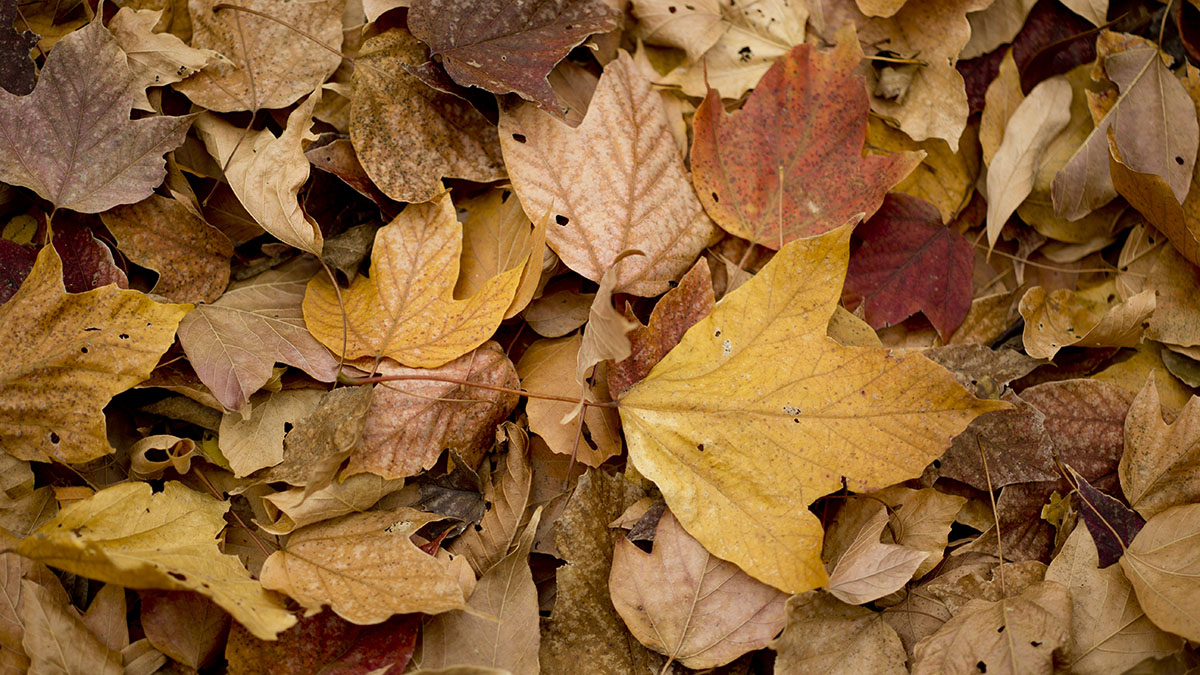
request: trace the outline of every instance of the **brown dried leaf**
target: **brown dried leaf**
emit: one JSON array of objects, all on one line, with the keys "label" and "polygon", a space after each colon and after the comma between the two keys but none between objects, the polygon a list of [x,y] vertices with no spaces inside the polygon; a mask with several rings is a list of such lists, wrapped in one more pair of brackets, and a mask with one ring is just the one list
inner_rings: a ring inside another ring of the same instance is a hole
[{"label": "brown dried leaf", "polygon": [[1155,311],[1156,298],[1153,291],[1147,290],[1118,303],[1111,303],[1108,298],[1115,299],[1115,287],[1107,283],[1082,291],[1074,291],[1060,288],[1049,292],[1041,286],[1030,288],[1020,300],[1019,310],[1025,321],[1023,340],[1027,352],[1031,357],[1051,359],[1064,347],[1135,347],[1141,342],[1144,327]]},{"label": "brown dried leaf", "polygon": [[1200,638],[1200,589],[1195,582],[1200,566],[1200,503],[1168,508],[1150,519],[1120,560],[1120,565],[1136,594],[1138,601],[1149,618],[1160,628],[1194,641]]},{"label": "brown dried leaf", "polygon": [[219,449],[235,476],[243,477],[260,469],[274,466],[283,460],[284,452],[284,437],[287,429],[314,411],[323,393],[313,389],[303,389],[260,394],[252,399],[250,413],[247,417],[237,413],[227,413],[223,416],[218,433]]},{"label": "brown dried leaf", "polygon": [[163,13],[162,9],[137,9],[127,6],[121,8],[109,23],[109,29],[126,55],[134,77],[132,86],[136,109],[151,112],[155,110],[150,103],[145,91],[147,87],[158,87],[165,86],[184,80],[218,59],[222,56],[211,49],[195,49],[189,46],[178,37],[168,32],[153,32],[154,27],[160,22]]},{"label": "brown dried leaf", "polygon": [[832,565],[827,586],[831,595],[848,604],[859,605],[871,602],[896,591],[905,586],[930,553],[901,545],[881,543],[880,538],[889,520],[884,504],[873,500],[867,507],[870,517],[862,523],[853,540]]},{"label": "brown dried leaf", "polygon": [[105,645],[88,630],[77,613],[64,598],[57,597],[43,587],[29,580],[22,580],[22,586],[26,601],[21,610],[21,617],[25,625],[23,648],[32,661],[30,669],[31,673],[86,673],[98,675],[123,675],[121,654]]},{"label": "brown dried leaf", "polygon": [[511,422],[504,422],[496,432],[497,442],[507,445],[503,467],[490,475],[484,494],[485,503],[490,504],[477,528],[469,528],[447,548],[452,553],[465,556],[477,576],[481,576],[508,553],[525,523],[530,500],[532,474],[529,456],[529,440],[525,430]]},{"label": "brown dried leaf", "polygon": [[144,591],[140,593],[140,623],[152,645],[171,658],[195,669],[203,667],[215,658],[225,643],[230,624],[230,616],[201,594],[185,591]]},{"label": "brown dried leaf", "polygon": [[787,602],[788,622],[783,634],[769,645],[776,653],[775,673],[821,672],[830,675],[855,675],[859,673],[877,673],[881,675],[902,675],[907,673],[904,649],[896,633],[883,619],[883,615],[865,608],[844,604],[823,591],[810,591],[791,597]]},{"label": "brown dried leaf", "polygon": [[1119,471],[1122,490],[1130,505],[1144,517],[1149,518],[1170,507],[1200,501],[1200,400],[1193,396],[1170,425],[1163,421],[1159,395],[1153,374],[1131,405],[1125,421],[1125,450],[1120,460]]}]

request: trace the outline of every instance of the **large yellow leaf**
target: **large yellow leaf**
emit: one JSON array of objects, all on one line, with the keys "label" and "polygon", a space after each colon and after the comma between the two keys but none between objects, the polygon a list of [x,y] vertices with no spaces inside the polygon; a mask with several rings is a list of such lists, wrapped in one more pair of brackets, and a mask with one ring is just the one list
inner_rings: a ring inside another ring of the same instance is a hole
[{"label": "large yellow leaf", "polygon": [[[346,359],[382,355],[396,359],[406,366],[426,368],[439,367],[481,345],[492,335],[508,308],[519,284],[523,265],[516,266],[488,280],[476,294],[467,299],[457,300],[452,293],[458,277],[463,232],[448,194],[444,194],[431,203],[411,205],[376,234],[369,279],[360,275],[342,295],[345,307],[346,336],[345,355]],[[303,305],[304,320],[312,335],[337,354],[343,348],[343,317],[337,293],[326,277],[318,275],[308,285]]]},{"label": "large yellow leaf", "polygon": [[53,246],[43,247],[31,272],[15,295],[0,307],[0,352],[6,356],[0,366],[0,447],[19,459],[71,463],[84,462],[114,452],[107,441],[103,408],[112,397],[147,378],[163,352],[172,344],[178,323],[192,306],[155,303],[144,293],[108,286],[77,294],[67,294],[62,281],[62,264]]},{"label": "large yellow leaf", "polygon": [[167,482],[161,492],[154,495],[148,483],[122,483],[103,490],[86,499],[66,506],[55,518],[21,541],[16,550],[19,554],[69,572],[132,589],[190,590],[208,596],[259,639],[271,639],[294,624],[296,619],[248,573],[236,557],[222,554],[217,547],[217,536],[225,528],[224,514],[229,505],[192,490],[177,482]]},{"label": "large yellow leaf", "polygon": [[643,380],[621,396],[620,410],[631,459],[638,470],[657,484],[677,518],[712,554],[735,563],[753,577],[792,593],[818,587],[827,580],[820,558],[822,528],[807,506],[845,483],[854,491],[874,490],[918,475],[975,416],[1007,406],[1002,402],[978,400],[964,390],[949,372],[919,354],[879,348],[843,347],[824,335],[837,302],[847,264],[850,228],[844,226],[823,236],[786,245],[756,277],[725,298],[709,316],[692,327],[677,346]]}]

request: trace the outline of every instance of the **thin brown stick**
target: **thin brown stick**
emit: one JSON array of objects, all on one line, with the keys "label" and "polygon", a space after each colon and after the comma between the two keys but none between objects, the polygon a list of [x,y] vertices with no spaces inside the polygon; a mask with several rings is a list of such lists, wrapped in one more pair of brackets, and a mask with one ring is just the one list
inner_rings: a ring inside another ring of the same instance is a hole
[{"label": "thin brown stick", "polygon": [[1002,596],[1008,598],[1007,594],[1004,573],[1004,558],[1001,527],[999,523],[998,514],[994,492],[987,461],[986,454],[983,449],[981,440],[977,437],[977,444],[980,454],[983,466],[988,489],[988,492],[993,511],[993,517],[997,534],[997,548],[1000,561],[998,568],[998,572]]}]

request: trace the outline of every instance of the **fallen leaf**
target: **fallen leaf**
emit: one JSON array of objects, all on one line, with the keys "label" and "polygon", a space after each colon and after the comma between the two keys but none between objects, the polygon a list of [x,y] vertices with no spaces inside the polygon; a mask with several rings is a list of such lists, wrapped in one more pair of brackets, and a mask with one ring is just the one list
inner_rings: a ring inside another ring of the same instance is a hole
[{"label": "fallen leaf", "polygon": [[218,230],[196,216],[181,202],[152,194],[148,199],[131,205],[118,206],[103,213],[101,218],[106,228],[116,237],[120,249],[130,260],[159,274],[154,292],[171,300],[181,302],[212,302],[217,300],[228,285],[233,248],[228,238]]},{"label": "fallen leaf", "polygon": [[583,329],[576,362],[575,381],[582,388],[586,388],[596,366],[604,362],[617,362],[628,358],[632,352],[631,341],[625,334],[640,324],[636,320],[630,319],[617,312],[612,303],[613,290],[623,261],[640,254],[636,251],[628,251],[619,255],[613,266],[604,273],[589,309],[588,320]]},{"label": "fallen leaf", "polygon": [[289,115],[286,127],[279,137],[265,129],[252,134],[210,114],[202,115],[196,124],[197,132],[211,155],[218,161],[230,186],[246,210],[262,228],[285,243],[317,256],[321,253],[323,239],[319,226],[301,207],[298,200],[299,191],[309,178],[310,165],[302,149],[303,142],[316,138],[310,132],[312,110],[320,98],[319,91],[308,98]]},{"label": "fallen leaf", "polygon": [[1052,140],[1066,127],[1070,120],[1070,103],[1074,92],[1065,77],[1055,77],[1042,82],[1016,107],[1007,123],[1002,141],[989,165],[987,184],[988,201],[987,230],[989,247],[994,247],[1002,229],[1011,215],[1032,190],[1035,176],[1044,152]]},{"label": "fallen leaf", "polygon": [[417,203],[434,199],[442,190],[441,177],[449,177],[484,182],[503,178],[505,173],[494,127],[466,101],[427,87],[407,70],[425,63],[425,48],[404,29],[393,28],[364,42],[358,56],[353,78],[350,136],[363,167],[379,189],[394,200]]},{"label": "fallen leaf", "polygon": [[846,604],[861,605],[871,602],[903,588],[929,554],[903,545],[881,543],[880,538],[889,520],[885,506],[878,502],[873,502],[870,509],[871,516],[864,522],[851,543],[835,562],[830,570],[827,585],[829,593]]},{"label": "fallen leaf", "polygon": [[583,122],[574,130],[528,104],[501,114],[499,129],[501,146],[515,191],[531,220],[552,212],[553,223],[548,224],[547,243],[569,268],[598,283],[633,240],[645,255],[628,258],[621,267],[614,291],[652,297],[666,291],[670,283],[683,274],[716,232],[695,196],[663,112],[661,99],[625,52],[605,69]]},{"label": "fallen leaf", "polygon": [[[845,34],[833,52],[820,52],[807,45],[792,49],[769,69],[741,110],[730,115],[723,110],[718,91],[711,89],[695,115],[695,141],[692,148],[693,180],[704,208],[724,230],[774,250],[795,239],[825,233],[859,214],[871,215],[878,209],[886,192],[919,165],[921,155],[907,152],[888,157],[862,156],[867,102],[860,77],[854,74],[862,54],[851,34]],[[773,121],[788,120],[786,125]]]},{"label": "fallen leaf", "polygon": [[160,357],[173,343],[175,328],[191,306],[155,303],[142,293],[107,286],[79,294],[66,294],[62,280],[62,265],[52,245],[41,248],[32,271],[16,294],[0,308],[0,350],[9,355],[0,373],[4,395],[0,402],[0,436],[7,452],[19,459],[81,463],[114,452],[107,439],[103,408],[112,397],[147,378]]},{"label": "fallen leaf", "polygon": [[320,390],[305,389],[263,394],[261,398],[253,399],[249,416],[245,417],[237,413],[227,413],[223,416],[218,434],[219,448],[235,476],[242,477],[263,468],[271,467],[282,461],[284,454],[284,435],[293,424],[310,414],[316,407],[322,395]]},{"label": "fallen leaf", "polygon": [[[545,287],[541,296],[531,301],[522,316],[533,331],[542,337],[553,338],[562,337],[580,328],[586,323],[595,294],[581,292],[582,282],[580,278],[563,277],[551,280]],[[553,264],[558,265],[557,255]]]},{"label": "fallen leaf", "polygon": [[[620,410],[631,459],[640,473],[656,483],[679,520],[710,551],[733,562],[753,577],[794,593],[824,584],[826,576],[819,558],[821,529],[816,517],[797,507],[845,484],[857,491],[876,489],[919,474],[975,416],[1008,404],[980,401],[964,391],[951,374],[918,354],[879,349],[842,347],[823,335],[840,293],[835,280],[845,273],[850,229],[846,226],[821,237],[786,245],[758,275],[729,296],[707,317],[692,327],[677,347],[640,383],[621,395]],[[713,426],[714,416],[724,421],[720,429]]]},{"label": "fallen leaf", "polygon": [[17,96],[25,96],[34,90],[36,82],[36,65],[30,57],[30,52],[38,42],[39,36],[27,30],[18,33],[13,26],[19,12],[16,0],[4,0],[0,5],[0,87]]},{"label": "fallen leaf", "polygon": [[[723,16],[725,12],[718,0],[703,0],[682,5],[673,0],[633,0],[633,13],[638,19],[638,34],[648,44],[667,46],[685,50],[689,62],[697,62],[731,28]],[[731,10],[728,15],[731,19],[739,15]]]},{"label": "fallen leaf", "polygon": [[668,510],[657,523],[651,554],[644,553],[626,537],[618,541],[614,550],[609,586],[614,606],[635,637],[645,645],[690,668],[701,669],[722,666],[744,654],[766,646],[785,624],[785,594],[752,578],[730,563],[713,556],[685,530]]},{"label": "fallen leaf", "polygon": [[1150,289],[1116,304],[1112,304],[1109,298],[1115,299],[1112,286],[1106,284],[1083,291],[1060,289],[1047,293],[1045,288],[1036,286],[1026,291],[1019,304],[1019,310],[1025,321],[1023,338],[1027,353],[1032,357],[1051,359],[1063,348],[1072,346],[1089,347],[1134,347],[1141,342],[1145,325],[1155,311],[1155,293]]},{"label": "fallen leaf", "polygon": [[184,80],[220,58],[218,53],[209,49],[193,49],[178,37],[168,32],[153,32],[154,27],[161,21],[163,10],[122,7],[109,22],[109,29],[125,54],[134,77],[132,88],[135,99],[133,105],[136,109],[151,112],[155,111],[146,95],[145,88],[165,86]]},{"label": "fallen leaf", "polygon": [[65,599],[57,597],[38,584],[24,579],[22,585],[26,601],[21,610],[21,617],[25,625],[23,642],[24,651],[31,656],[30,673],[95,673],[99,675],[119,675],[124,673],[120,653],[103,644],[84,624],[80,617]]},{"label": "fallen leaf", "polygon": [[1177,246],[1163,246],[1159,251],[1148,256],[1152,263],[1144,278],[1144,289],[1155,292],[1157,300],[1155,313],[1150,316],[1147,329],[1147,337],[1169,344],[1188,347],[1200,344],[1200,308],[1194,290],[1200,281],[1200,269],[1182,255]]},{"label": "fallen leaf", "polygon": [[309,282],[303,304],[304,318],[309,331],[324,345],[348,358],[387,356],[409,367],[434,368],[450,362],[483,344],[500,324],[520,281],[520,268],[510,269],[493,278],[475,295],[461,301],[453,296],[462,244],[461,231],[449,195],[445,193],[432,203],[411,205],[377,233],[372,254],[371,277],[357,277],[348,289],[339,293],[325,276],[316,276]]},{"label": "fallen leaf", "polygon": [[1194,579],[1200,568],[1200,548],[1196,541],[1200,534],[1197,524],[1197,516],[1200,512],[1200,503],[1168,508],[1149,519],[1120,560],[1120,565],[1136,594],[1139,603],[1152,622],[1160,628],[1190,640],[1200,639],[1200,616],[1197,612],[1197,589]]},{"label": "fallen leaf", "polygon": [[971,26],[971,38],[958,55],[959,59],[972,59],[988,53],[1006,44],[1011,43],[1020,31],[1037,0],[996,0],[991,5],[978,11],[968,12],[967,18]]},{"label": "fallen leaf", "polygon": [[276,535],[287,535],[299,528],[351,514],[368,510],[384,497],[403,488],[405,481],[397,479],[386,479],[376,475],[363,473],[317,487],[296,488],[268,495],[262,499],[279,513],[273,522],[259,524],[263,531]]},{"label": "fallen leaf", "polygon": [[537,524],[541,514],[540,510],[534,513],[516,548],[483,574],[466,604],[474,612],[452,612],[433,617],[423,625],[420,669],[442,668],[452,665],[471,665],[502,669],[514,675],[536,675],[540,672],[538,658],[540,642],[537,593],[529,566],[529,554]]},{"label": "fallen leaf", "polygon": [[305,328],[300,306],[306,284],[320,268],[312,262],[298,261],[247,280],[235,283],[214,303],[199,306],[180,322],[179,339],[197,375],[226,409],[240,411],[253,393],[266,384],[277,361],[300,368],[319,381],[330,382],[337,376],[338,362]]},{"label": "fallen leaf", "polygon": [[[266,593],[234,557],[219,553],[216,536],[225,528],[224,514],[229,505],[191,490],[172,480],[154,495],[148,483],[121,483],[97,492],[89,498],[66,505],[56,517],[18,544],[17,553],[72,573],[134,589],[193,590],[210,598],[261,639],[271,639],[296,621],[270,594]],[[139,514],[131,519],[127,513]]]},{"label": "fallen leaf", "polygon": [[[218,7],[222,0],[199,0],[187,3],[193,29],[192,47],[215,50],[226,57],[174,86],[197,105],[218,112],[283,108],[316,90],[336,69],[342,58],[335,52],[342,46],[342,17],[346,0],[318,0],[280,6],[271,0],[242,0],[238,6],[257,11],[259,15],[228,7]],[[312,39],[329,48],[325,49],[312,44]],[[308,39],[300,39],[295,31],[301,31]]]},{"label": "fallen leaf", "polygon": [[[479,457],[492,443],[495,426],[508,417],[518,402],[517,395],[474,387],[478,385],[517,388],[517,371],[497,343],[489,341],[478,348],[440,367],[430,369],[406,368],[389,361],[381,361],[375,370],[385,376],[430,376],[429,380],[384,382],[377,386],[366,418],[361,444],[352,454],[344,475],[367,471],[390,478],[410,476],[432,467],[444,450],[448,448],[465,456]],[[448,379],[466,383],[446,382],[438,379]]]},{"label": "fallen leaf", "polygon": [[1100,26],[1106,23],[1109,0],[1062,0],[1062,4],[1078,15],[1083,17],[1095,25]]},{"label": "fallen leaf", "polygon": [[180,145],[194,116],[169,117],[157,116],[135,120],[129,118],[133,100],[128,94],[134,78],[119,45],[99,20],[65,37],[47,59],[37,86],[27,97],[0,91],[0,181],[29,188],[58,207],[86,213],[99,213],[121,204],[137,202],[149,196],[166,174],[164,154]]},{"label": "fallen leaf", "polygon": [[283,482],[293,485],[304,486],[309,494],[330,484],[344,461],[359,444],[366,421],[366,414],[373,399],[373,388],[369,386],[338,387],[325,393],[314,411],[307,417],[297,422],[284,438],[284,460],[264,473],[261,479],[265,482]]},{"label": "fallen leaf", "polygon": [[843,298],[848,309],[862,304],[867,322],[875,329],[897,324],[920,311],[927,317],[943,339],[948,338],[962,322],[970,308],[973,292],[971,279],[975,262],[972,244],[959,233],[938,223],[938,212],[928,202],[904,195],[888,195],[872,218],[856,229],[856,235],[864,241],[851,258],[846,276]]},{"label": "fallen leaf", "polygon": [[1050,672],[1068,653],[1072,603],[1066,588],[1056,582],[1038,582],[1019,595],[994,602],[974,599],[937,632],[917,645],[912,670],[914,674],[943,673],[1000,672]]},{"label": "fallen leaf", "polygon": [[943,559],[943,554],[948,544],[951,528],[967,499],[930,488],[915,490],[903,487],[893,486],[872,495],[887,502],[889,509],[889,527],[883,531],[883,541],[897,543],[907,548],[928,553],[912,576],[918,579],[934,569]]},{"label": "fallen leaf", "polygon": [[140,601],[140,622],[151,644],[174,660],[195,669],[199,669],[212,661],[220,651],[228,634],[230,623],[229,615],[201,594],[187,591],[144,591],[138,594]]},{"label": "fallen leaf", "polygon": [[811,591],[791,597],[787,602],[788,621],[784,632],[769,645],[776,653],[776,671],[781,673],[792,672],[820,672],[832,675],[850,675],[869,672],[884,675],[902,675],[908,672],[905,666],[905,652],[896,633],[883,619],[883,615],[865,608],[845,604],[823,591]]},{"label": "fallen leaf", "polygon": [[230,671],[246,675],[303,675],[321,671],[354,673],[386,671],[390,668],[402,671],[408,664],[417,641],[420,625],[420,615],[401,615],[372,626],[359,626],[348,622],[329,610],[313,616],[300,618],[298,624],[271,642],[258,640],[236,624],[231,629],[225,655]]},{"label": "fallen leaf", "polygon": [[558,0],[549,4],[516,4],[501,8],[476,0],[414,0],[409,11],[408,26],[413,35],[430,46],[430,58],[438,58],[450,77],[461,85],[479,87],[497,94],[515,93],[560,118],[564,113],[546,78],[555,65],[591,34],[611,31],[619,27],[619,15],[601,0]]},{"label": "fallen leaf", "polygon": [[477,528],[469,528],[448,547],[449,552],[464,556],[477,575],[481,576],[508,554],[526,522],[526,514],[530,505],[532,472],[530,464],[528,436],[522,428],[512,423],[504,423],[496,434],[498,443],[507,443],[503,466],[489,475],[484,494],[485,504],[490,503],[492,507],[487,509]]},{"label": "fallen leaf", "polygon": [[[27,579],[51,594],[55,601],[68,602],[67,595],[54,573],[42,564],[22,557],[12,552],[0,553],[0,599],[0,666],[5,672],[20,673],[27,672],[31,662],[22,645],[25,629],[25,623],[22,617],[25,605],[29,604],[30,599],[23,589]],[[17,539],[12,535],[4,535],[6,546]]]},{"label": "fallen leaf", "polygon": [[545,217],[533,224],[526,215],[519,200],[510,190],[492,190],[457,205],[462,219],[462,212],[466,213],[463,229],[463,246],[459,278],[455,288],[455,297],[469,297],[480,291],[490,279],[508,270],[518,267],[522,269],[520,282],[516,293],[503,318],[509,319],[523,311],[538,289],[547,225]]},{"label": "fallen leaf", "polygon": [[377,511],[351,515],[305,527],[292,534],[284,548],[271,554],[262,568],[261,580],[264,587],[284,592],[306,608],[310,617],[326,605],[348,621],[362,625],[381,623],[393,615],[414,612],[434,614],[465,607],[461,588],[437,559],[421,551],[410,541],[410,535],[425,524],[441,517],[402,507],[392,511]]},{"label": "fallen leaf", "polygon": [[1163,421],[1159,395],[1152,376],[1134,400],[1125,419],[1125,450],[1121,458],[1119,468],[1121,487],[1131,506],[1144,517],[1150,518],[1168,508],[1200,501],[1200,428],[1200,403],[1192,396],[1171,425]]},{"label": "fallen leaf", "polygon": [[1060,477],[1053,460],[1054,443],[1045,426],[1046,415],[1029,402],[1008,391],[1003,398],[1013,404],[1013,408],[986,413],[972,421],[965,431],[954,438],[950,448],[940,460],[939,472],[941,476],[960,481],[980,490],[993,490],[1012,484],[1053,481]]},{"label": "fallen leaf", "polygon": [[958,213],[966,207],[972,197],[980,169],[980,162],[977,148],[964,143],[957,152],[952,152],[946,142],[940,139],[928,139],[922,142],[915,142],[903,132],[874,116],[868,118],[867,138],[864,149],[874,155],[896,155],[906,152],[924,151],[925,157],[908,176],[891,188],[888,193],[909,195],[929,202],[938,208],[943,223],[949,224]]},{"label": "fallen leaf", "polygon": [[1067,463],[1066,468],[1076,486],[1079,503],[1079,513],[1092,537],[1097,547],[1100,568],[1106,568],[1116,563],[1146,522],[1142,517],[1125,505],[1118,499],[1102,492],[1094,487]]}]

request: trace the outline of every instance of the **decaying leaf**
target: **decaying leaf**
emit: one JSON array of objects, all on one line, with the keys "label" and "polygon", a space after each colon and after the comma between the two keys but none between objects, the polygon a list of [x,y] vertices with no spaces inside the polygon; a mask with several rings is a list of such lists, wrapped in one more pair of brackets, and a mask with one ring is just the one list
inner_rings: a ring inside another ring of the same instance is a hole
[{"label": "decaying leaf", "polygon": [[1043,287],[1036,286],[1028,290],[1020,300],[1019,311],[1025,320],[1024,343],[1028,354],[1036,358],[1052,358],[1063,348],[1072,346],[1093,347],[1132,347],[1141,342],[1145,324],[1155,310],[1155,293],[1148,290],[1131,297],[1120,303],[1112,304],[1109,299],[1116,299],[1111,286],[1104,285],[1083,291],[1058,289],[1048,293]]},{"label": "decaying leaf", "polygon": [[135,108],[146,111],[154,111],[145,93],[147,87],[166,86],[186,79],[221,57],[218,53],[209,49],[197,49],[190,47],[178,37],[168,32],[152,32],[162,18],[163,10],[122,7],[109,23],[109,29],[126,55],[134,76]]},{"label": "decaying leaf", "polygon": [[99,675],[118,675],[125,672],[122,666],[120,653],[101,642],[85,625],[79,615],[69,603],[34,582],[23,580],[22,587],[27,599],[22,608],[21,615],[25,628],[22,645],[32,661],[29,672],[95,673]]}]

